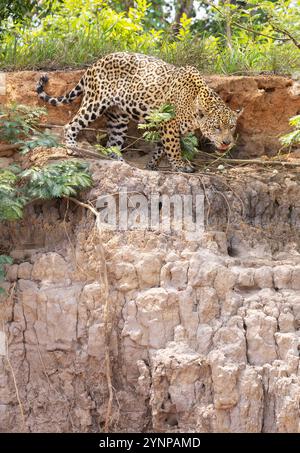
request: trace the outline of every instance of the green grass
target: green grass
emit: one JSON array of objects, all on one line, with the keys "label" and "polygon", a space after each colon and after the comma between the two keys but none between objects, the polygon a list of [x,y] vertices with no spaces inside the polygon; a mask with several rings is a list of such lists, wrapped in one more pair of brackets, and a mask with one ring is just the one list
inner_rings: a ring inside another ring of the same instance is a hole
[{"label": "green grass", "polygon": [[205,39],[201,40],[197,39],[174,43],[163,42],[158,45],[154,43],[147,43],[147,46],[136,43],[129,45],[121,40],[108,41],[108,42],[86,36],[84,32],[79,32],[64,39],[51,36],[47,39],[31,42],[27,45],[11,43],[0,45],[0,70],[5,71],[33,69],[31,70],[48,69],[82,68],[88,66],[107,53],[118,51],[128,51],[145,53],[156,56],[170,63],[178,65],[191,65],[195,66],[204,73],[235,74],[242,74],[266,72],[278,74],[289,74],[300,68],[300,51],[294,46],[288,43],[280,45],[275,43],[245,48],[237,43],[232,50],[212,47]]}]

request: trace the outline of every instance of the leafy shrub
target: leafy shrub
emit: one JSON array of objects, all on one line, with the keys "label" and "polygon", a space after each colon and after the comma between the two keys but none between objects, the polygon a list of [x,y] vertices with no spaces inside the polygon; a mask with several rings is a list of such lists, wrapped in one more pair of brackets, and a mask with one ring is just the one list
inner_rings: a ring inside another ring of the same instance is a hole
[{"label": "leafy shrub", "polygon": [[[142,123],[138,124],[138,129],[146,130],[143,134],[143,138],[147,141],[155,143],[159,141],[160,139],[159,127],[163,122],[171,120],[175,115],[174,106],[166,104],[156,109],[152,110],[146,118],[146,123]],[[196,155],[198,151],[198,139],[192,132],[181,137],[180,140],[181,148],[183,157],[188,160],[192,160]]]},{"label": "leafy shrub", "polygon": [[53,147],[57,146],[58,144],[57,138],[50,133],[45,131],[41,132],[38,128],[41,117],[47,114],[46,108],[33,107],[22,105],[13,104],[9,106],[0,106],[0,122],[1,140],[11,143],[15,143],[20,145],[20,152],[25,153],[38,146]]},{"label": "leafy shrub", "polygon": [[69,160],[65,160],[57,163],[50,164],[41,168],[31,168],[22,172],[17,166],[13,166],[0,170],[0,220],[18,220],[22,218],[25,205],[29,202],[38,199],[48,199],[72,196],[76,195],[78,191],[89,188],[92,184],[92,178],[89,172],[88,163]]},{"label": "leafy shrub", "polygon": [[198,140],[196,136],[192,133],[190,133],[185,136],[181,137],[180,142],[181,140],[181,145],[182,153],[183,157],[190,161],[192,161],[196,156],[199,150],[198,147]]},{"label": "leafy shrub", "polygon": [[[14,263],[13,262],[12,258],[6,255],[0,255],[0,283],[5,277],[5,265],[10,264]],[[0,294],[3,293],[4,293],[4,289],[0,286]]]},{"label": "leafy shrub", "polygon": [[25,205],[27,200],[26,198],[18,186],[19,179],[21,170],[17,166],[12,167],[11,167],[0,170],[0,220],[17,220],[22,218],[23,213],[23,209]]},{"label": "leafy shrub", "polygon": [[157,109],[153,109],[147,117],[146,115],[146,122],[138,124],[138,128],[145,130],[143,137],[146,141],[157,142],[160,140],[159,127],[163,122],[171,120],[175,115],[174,106],[165,104],[161,106]]},{"label": "leafy shrub", "polygon": [[78,191],[86,189],[92,185],[92,178],[88,171],[88,164],[84,162],[66,160],[58,163],[49,164],[49,165],[42,168],[30,168],[21,173],[22,178],[28,178],[27,184],[25,188],[25,192],[30,199],[47,199],[74,196]]},{"label": "leafy shrub", "polygon": [[112,155],[119,157],[123,156],[122,155],[122,152],[119,146],[115,146],[107,147],[103,146],[100,144],[96,144],[95,146],[100,152],[103,156],[109,157]]},{"label": "leafy shrub", "polygon": [[300,144],[300,114],[296,116],[292,117],[289,122],[291,126],[292,126],[296,129],[295,130],[281,137],[280,140],[284,147],[291,147],[291,146],[296,144]]}]

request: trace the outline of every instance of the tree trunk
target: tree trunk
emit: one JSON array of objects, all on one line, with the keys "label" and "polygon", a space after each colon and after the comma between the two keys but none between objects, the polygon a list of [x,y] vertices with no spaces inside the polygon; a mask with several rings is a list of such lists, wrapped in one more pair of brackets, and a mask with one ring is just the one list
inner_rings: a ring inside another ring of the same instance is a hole
[{"label": "tree trunk", "polygon": [[180,20],[183,14],[185,13],[189,19],[192,16],[194,8],[193,0],[185,0],[176,5],[176,11],[174,23],[172,27],[173,31],[174,34],[177,35],[179,31],[180,27]]},{"label": "tree trunk", "polygon": [[225,8],[226,20],[225,29],[226,41],[228,48],[232,51],[233,46],[232,45],[232,39],[231,20],[231,14],[230,7],[224,5],[227,3],[228,4],[235,3],[234,1],[230,0],[224,0],[223,3]]}]

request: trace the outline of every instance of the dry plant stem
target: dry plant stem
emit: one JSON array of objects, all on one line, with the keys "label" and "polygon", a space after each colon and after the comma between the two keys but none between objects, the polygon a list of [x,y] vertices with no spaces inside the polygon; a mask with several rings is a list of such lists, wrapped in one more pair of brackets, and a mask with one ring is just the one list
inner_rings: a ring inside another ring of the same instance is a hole
[{"label": "dry plant stem", "polygon": [[0,152],[3,151],[15,150],[19,148],[20,148],[21,145],[19,144],[1,144],[0,147]]},{"label": "dry plant stem", "polygon": [[107,156],[103,156],[97,153],[83,148],[77,147],[73,147],[68,149],[72,150],[70,151],[74,151],[77,153],[82,156],[86,156],[102,160],[113,160]]},{"label": "dry plant stem", "polygon": [[104,300],[104,322],[105,354],[105,359],[106,377],[109,395],[107,406],[105,422],[104,428],[104,432],[108,433],[109,431],[112,411],[113,396],[112,375],[112,371],[110,355],[110,341],[112,325],[112,322],[110,318],[109,289],[108,274],[104,248],[102,243],[101,234],[101,229],[100,214],[93,206],[79,201],[72,197],[67,198],[76,204],[91,211],[96,216],[96,227],[99,239],[99,243],[96,250],[100,258],[100,261],[103,267],[102,273],[100,273],[100,280],[102,284],[102,296]]},{"label": "dry plant stem", "polygon": [[[22,421],[23,429],[25,431],[27,431],[26,428],[24,412],[22,403],[20,397],[16,378],[15,374],[14,369],[10,360],[9,356],[9,352],[7,339],[7,335],[5,330],[4,317],[2,319],[3,331],[5,335],[5,345],[6,353],[5,358],[6,360],[12,375],[14,386],[19,407]],[[9,294],[6,300],[5,301],[4,308],[5,306],[5,313],[6,311],[6,303],[8,299],[11,303],[13,301],[12,300],[16,285],[16,281],[10,290]]]}]

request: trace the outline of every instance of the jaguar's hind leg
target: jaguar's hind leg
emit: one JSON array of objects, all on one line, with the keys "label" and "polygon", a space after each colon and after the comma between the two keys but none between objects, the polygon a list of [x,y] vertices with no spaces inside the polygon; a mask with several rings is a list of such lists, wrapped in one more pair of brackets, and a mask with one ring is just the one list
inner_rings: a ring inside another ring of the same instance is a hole
[{"label": "jaguar's hind leg", "polygon": [[[117,110],[111,109],[104,114],[108,118],[107,122],[108,140],[106,146],[108,148],[113,147],[117,147],[121,150],[124,144],[126,138],[126,134],[128,129],[129,117],[127,114]],[[112,151],[108,156],[118,160],[123,160],[122,156]]]},{"label": "jaguar's hind leg", "polygon": [[65,126],[65,143],[68,148],[70,148],[70,153],[72,153],[72,148],[77,147],[77,141],[76,141],[78,134],[81,130],[85,128],[92,122],[101,116],[105,111],[107,107],[104,103],[95,102],[93,103],[83,103],[79,110],[74,117],[70,123]]}]

